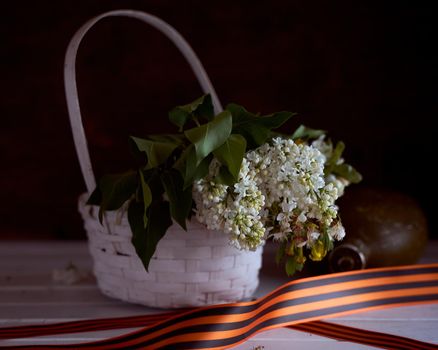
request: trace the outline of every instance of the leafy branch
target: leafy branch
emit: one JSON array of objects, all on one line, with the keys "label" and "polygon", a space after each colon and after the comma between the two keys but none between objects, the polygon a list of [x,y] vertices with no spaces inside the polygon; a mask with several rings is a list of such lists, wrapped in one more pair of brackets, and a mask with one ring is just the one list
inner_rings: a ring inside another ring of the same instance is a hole
[{"label": "leafy branch", "polygon": [[[231,104],[221,113],[215,116],[210,95],[204,95],[191,103],[176,107],[169,112],[169,120],[178,127],[178,132],[174,134],[153,135],[142,138],[131,136],[130,141],[134,153],[141,156],[142,164],[139,169],[120,174],[106,175],[100,179],[87,203],[100,206],[99,217],[101,222],[105,211],[118,209],[128,201],[128,219],[132,233],[132,242],[146,270],[158,244],[173,221],[186,230],[186,221],[192,215],[192,188],[194,181],[207,175],[211,161],[215,158],[221,163],[220,173],[215,180],[230,185],[238,181],[239,172],[244,156],[248,149],[253,149],[268,141],[274,134],[273,130],[279,127],[295,114],[288,112],[281,112],[263,116],[251,113],[238,104]],[[340,172],[348,172],[348,169],[335,168]]]}]

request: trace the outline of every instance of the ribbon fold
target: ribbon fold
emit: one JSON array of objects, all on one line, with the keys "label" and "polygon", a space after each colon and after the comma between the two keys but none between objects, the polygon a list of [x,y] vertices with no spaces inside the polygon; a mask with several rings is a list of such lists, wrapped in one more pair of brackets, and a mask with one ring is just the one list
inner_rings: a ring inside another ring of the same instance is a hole
[{"label": "ribbon fold", "polygon": [[150,349],[226,349],[243,342],[258,332],[281,327],[287,327],[333,338],[351,341],[388,349],[438,349],[437,345],[427,343],[403,337],[368,331],[326,322],[320,320],[364,311],[425,303],[438,302],[438,264],[429,264],[364,270],[306,278],[289,282],[263,297],[254,301],[210,306],[187,310],[144,316],[70,322],[47,325],[12,327],[0,329],[0,339],[16,338],[121,328],[143,327],[139,330],[123,335],[103,340],[79,344],[16,346],[8,348],[34,349]]}]

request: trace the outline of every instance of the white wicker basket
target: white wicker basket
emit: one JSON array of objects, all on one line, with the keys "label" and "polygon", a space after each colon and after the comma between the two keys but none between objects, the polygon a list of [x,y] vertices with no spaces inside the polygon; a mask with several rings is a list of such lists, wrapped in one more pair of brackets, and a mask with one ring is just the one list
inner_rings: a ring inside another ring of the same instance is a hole
[{"label": "white wicker basket", "polygon": [[140,19],[161,31],[172,41],[187,59],[200,83],[203,91],[211,94],[216,113],[221,112],[222,108],[213,87],[199,60],[191,48],[176,30],[158,18],[146,13],[132,10],[118,10],[105,13],[92,19],[82,26],[71,40],[66,53],[64,74],[67,103],[75,144],[81,168],[88,191],[79,198],[79,210],[83,218],[89,241],[89,248],[94,261],[94,272],[101,291],[106,295],[127,301],[162,308],[175,308],[231,302],[250,297],[258,285],[258,273],[261,266],[262,249],[252,252],[240,251],[229,245],[227,236],[220,232],[208,230],[193,220],[189,223],[187,233],[175,224],[169,228],[164,238],[159,242],[156,252],[151,261],[147,274],[131,243],[131,233],[127,218],[123,211],[110,212],[105,215],[104,225],[100,224],[97,217],[98,207],[85,205],[86,199],[95,187],[95,181],[82,122],[75,77],[75,64],[78,47],[83,37],[94,24],[103,18],[113,16],[125,16]]},{"label": "white wicker basket", "polygon": [[80,211],[83,217],[89,241],[89,248],[94,260],[94,271],[101,291],[106,295],[128,301],[155,307],[170,308],[207,305],[237,301],[251,296],[258,286],[258,273],[261,266],[261,249],[256,252],[242,252],[229,245],[227,237],[221,232],[207,230],[200,224],[195,221],[188,223],[188,232],[183,231],[177,224],[172,225],[158,245],[149,267],[149,273],[146,272],[131,243],[131,234],[126,216],[113,212],[107,215],[108,227],[102,227],[97,218],[98,207],[85,206],[86,196],[82,196],[79,205]]}]

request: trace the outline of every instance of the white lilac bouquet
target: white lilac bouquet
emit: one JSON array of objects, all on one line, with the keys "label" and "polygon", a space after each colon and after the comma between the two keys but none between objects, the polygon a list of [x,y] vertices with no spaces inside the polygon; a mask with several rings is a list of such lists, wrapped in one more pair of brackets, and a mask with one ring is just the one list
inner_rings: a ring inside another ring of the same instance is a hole
[{"label": "white lilac bouquet", "polygon": [[301,125],[292,134],[281,134],[274,131],[294,115],[288,111],[261,116],[249,112],[239,105],[231,104],[220,114],[214,115],[211,97],[206,95],[189,104],[174,108],[169,114],[169,120],[180,128],[177,134],[153,135],[143,138],[131,137],[134,154],[140,157],[142,164],[139,169],[102,177],[87,203],[100,206],[100,217],[102,221],[104,211],[127,208],[129,221],[133,235],[132,241],[146,269],[159,241],[165,234],[168,227],[175,221],[186,230],[186,221],[193,216],[210,230],[218,230],[229,237],[230,243],[238,249],[255,250],[270,239],[278,244],[277,263],[283,262],[288,276],[302,269],[307,257],[315,261],[321,260],[333,246],[334,242],[342,239],[345,235],[335,202],[343,193],[346,185],[361,181],[361,175],[341,158],[345,146],[341,141],[334,145],[326,136],[324,131],[307,128]]}]

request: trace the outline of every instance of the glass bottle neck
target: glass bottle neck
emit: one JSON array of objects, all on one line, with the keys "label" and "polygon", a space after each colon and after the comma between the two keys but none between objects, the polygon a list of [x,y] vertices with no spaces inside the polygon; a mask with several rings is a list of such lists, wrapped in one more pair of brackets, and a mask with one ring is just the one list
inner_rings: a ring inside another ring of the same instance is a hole
[{"label": "glass bottle neck", "polygon": [[360,240],[352,240],[341,244],[334,249],[331,253],[329,257],[329,264],[331,272],[339,272],[363,269],[367,266],[367,260],[369,251],[365,244]]}]

